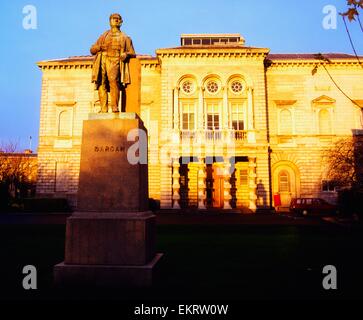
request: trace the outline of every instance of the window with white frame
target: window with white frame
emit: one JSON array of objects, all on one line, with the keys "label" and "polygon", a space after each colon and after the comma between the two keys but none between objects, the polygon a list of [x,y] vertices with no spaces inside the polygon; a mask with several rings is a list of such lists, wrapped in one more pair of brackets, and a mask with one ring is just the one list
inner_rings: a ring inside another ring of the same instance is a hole
[{"label": "window with white frame", "polygon": [[231,105],[231,112],[232,112],[231,116],[232,124],[232,128],[237,131],[241,131],[245,130],[245,119],[246,113],[245,115],[245,110],[243,102],[232,102]]},{"label": "window with white frame", "polygon": [[207,129],[210,130],[219,130],[220,128],[220,103],[216,102],[211,102],[207,103]]},{"label": "window with white frame", "polygon": [[195,130],[195,105],[192,103],[182,103],[182,130],[191,131]]}]

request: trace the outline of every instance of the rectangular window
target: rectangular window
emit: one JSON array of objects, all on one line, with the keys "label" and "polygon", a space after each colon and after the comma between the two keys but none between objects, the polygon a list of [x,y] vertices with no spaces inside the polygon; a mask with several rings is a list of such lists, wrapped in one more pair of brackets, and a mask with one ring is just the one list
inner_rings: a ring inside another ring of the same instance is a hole
[{"label": "rectangular window", "polygon": [[220,111],[219,104],[217,103],[208,103],[207,108],[207,129],[210,130],[219,130],[220,128]]},{"label": "rectangular window", "polygon": [[194,104],[189,104],[185,103],[187,104],[183,104],[182,109],[183,114],[182,115],[182,130],[188,130],[190,131],[195,130],[195,121]]},{"label": "rectangular window", "polygon": [[194,113],[183,113],[183,124],[182,129],[185,130],[194,130],[195,126],[194,117]]},{"label": "rectangular window", "polygon": [[324,180],[322,180],[322,191],[325,192],[332,192],[336,191],[336,185],[334,181]]},{"label": "rectangular window", "polygon": [[208,114],[207,118],[208,126],[208,130],[219,130],[219,115],[215,114]]},{"label": "rectangular window", "polygon": [[241,131],[245,130],[245,115],[243,105],[242,103],[232,103],[231,108],[232,106],[232,125],[233,129],[237,131]]},{"label": "rectangular window", "polygon": [[192,40],[190,39],[184,39],[184,45],[191,45],[192,44]]}]

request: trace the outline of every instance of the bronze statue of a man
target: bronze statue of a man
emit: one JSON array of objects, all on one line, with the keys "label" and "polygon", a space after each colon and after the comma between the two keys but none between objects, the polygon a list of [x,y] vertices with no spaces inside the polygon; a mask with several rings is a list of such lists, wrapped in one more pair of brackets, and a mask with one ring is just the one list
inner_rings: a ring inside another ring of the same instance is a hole
[{"label": "bronze statue of a man", "polygon": [[[98,90],[101,107],[101,113],[107,113],[109,108],[108,97],[108,92],[110,92],[110,106],[113,112],[119,112],[120,90],[124,96],[126,86],[131,83],[129,65],[129,58],[136,57],[131,38],[120,30],[123,20],[120,14],[116,13],[110,16],[110,23],[111,29],[102,34],[94,45],[90,49],[91,55],[96,55],[93,66],[92,80],[95,84],[95,89]],[[124,111],[125,106],[123,103],[120,111]]]}]

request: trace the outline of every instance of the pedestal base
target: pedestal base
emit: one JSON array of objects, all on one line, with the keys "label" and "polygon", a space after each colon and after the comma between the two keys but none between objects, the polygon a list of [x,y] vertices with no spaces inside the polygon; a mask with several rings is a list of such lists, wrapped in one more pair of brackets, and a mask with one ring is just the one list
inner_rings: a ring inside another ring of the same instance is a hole
[{"label": "pedestal base", "polygon": [[155,244],[155,237],[156,229],[155,216],[150,212],[142,212],[96,213],[92,212],[84,213],[73,213],[67,220],[66,232],[65,261],[54,267],[54,278],[56,286],[91,287],[122,287],[126,286],[139,287],[151,286],[154,267],[162,255],[156,253]]},{"label": "pedestal base", "polygon": [[82,287],[109,288],[132,287],[148,287],[152,285],[152,281],[156,266],[163,254],[159,253],[154,257],[154,259],[144,266],[129,266],[123,265],[119,266],[113,265],[68,265],[64,263],[60,263],[54,267],[54,275],[55,285],[58,287]]}]

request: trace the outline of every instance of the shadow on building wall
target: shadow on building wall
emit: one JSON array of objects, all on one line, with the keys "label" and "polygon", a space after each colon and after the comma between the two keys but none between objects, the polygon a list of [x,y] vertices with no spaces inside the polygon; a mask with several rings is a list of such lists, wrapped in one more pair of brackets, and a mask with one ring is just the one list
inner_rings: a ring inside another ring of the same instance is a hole
[{"label": "shadow on building wall", "polygon": [[267,192],[261,179],[260,179],[257,185],[257,204],[260,208],[261,206],[265,208],[268,206],[267,196]]}]

